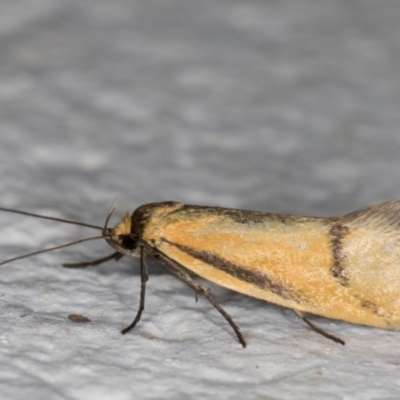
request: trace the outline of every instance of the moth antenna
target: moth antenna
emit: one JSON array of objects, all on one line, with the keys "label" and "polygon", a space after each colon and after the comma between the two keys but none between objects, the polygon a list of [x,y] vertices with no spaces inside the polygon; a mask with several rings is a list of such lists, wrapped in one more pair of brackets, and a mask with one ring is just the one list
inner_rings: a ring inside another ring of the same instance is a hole
[{"label": "moth antenna", "polygon": [[33,256],[44,253],[60,249],[81,243],[100,239],[104,239],[104,236],[95,236],[97,237],[93,237],[82,239],[62,245],[57,246],[50,248],[37,251],[22,255],[5,260],[1,262],[0,261],[0,266],[8,263]]},{"label": "moth antenna", "polygon": [[76,221],[73,221],[65,219],[37,214],[9,208],[0,207],[0,211],[10,212],[27,216],[55,221],[71,224],[81,226],[88,227],[94,229],[103,230],[103,227],[102,227],[95,225],[88,224]]}]

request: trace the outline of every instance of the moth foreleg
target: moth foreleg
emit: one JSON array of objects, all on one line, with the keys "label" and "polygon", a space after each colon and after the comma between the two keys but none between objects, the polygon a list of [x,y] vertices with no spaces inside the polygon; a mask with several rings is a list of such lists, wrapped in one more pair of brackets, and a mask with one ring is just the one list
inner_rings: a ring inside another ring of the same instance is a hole
[{"label": "moth foreleg", "polygon": [[141,246],[140,261],[141,284],[140,304],[136,315],[132,323],[127,327],[120,332],[123,334],[125,334],[135,327],[139,321],[142,313],[144,309],[146,283],[149,279],[147,269],[145,248]]},{"label": "moth foreleg", "polygon": [[124,254],[117,252],[105,257],[91,261],[78,263],[66,263],[62,264],[63,267],[68,268],[83,268],[91,266],[96,266],[103,263],[113,259],[116,261],[120,260],[124,255]]}]

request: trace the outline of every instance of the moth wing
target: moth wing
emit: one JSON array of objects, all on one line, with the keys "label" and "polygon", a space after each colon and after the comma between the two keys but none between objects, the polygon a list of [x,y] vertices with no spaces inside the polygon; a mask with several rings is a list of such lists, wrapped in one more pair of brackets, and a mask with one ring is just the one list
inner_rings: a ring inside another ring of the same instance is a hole
[{"label": "moth wing", "polygon": [[400,201],[396,200],[361,209],[351,213],[339,219],[339,223],[349,228],[347,234],[343,239],[343,267],[349,283],[348,289],[350,293],[361,301],[362,306],[369,307],[386,319],[390,326],[392,320],[400,329]]}]

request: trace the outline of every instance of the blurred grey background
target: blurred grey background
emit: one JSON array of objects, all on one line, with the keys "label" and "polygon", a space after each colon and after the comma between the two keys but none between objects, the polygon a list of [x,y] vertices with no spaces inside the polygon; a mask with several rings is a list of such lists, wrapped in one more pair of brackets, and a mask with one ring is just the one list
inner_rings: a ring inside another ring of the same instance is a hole
[{"label": "blurred grey background", "polygon": [[[0,18],[0,138],[1,204],[101,224],[115,196],[120,214],[147,202],[164,200],[291,213],[331,215],[349,212],[365,205],[400,197],[400,117],[400,3],[395,0],[376,1],[368,0],[217,0],[107,0],[2,0]],[[180,343],[165,347],[163,355],[143,356],[140,365],[149,370],[149,384],[141,390],[127,376],[117,383],[92,375],[102,389],[95,390],[84,378],[76,392],[67,391],[68,373],[58,382],[45,373],[32,384],[38,397],[82,398],[82,393],[113,399],[144,398],[192,398],[288,398],[322,398],[390,398],[398,388],[398,334],[341,323],[339,333],[347,339],[362,335],[344,350],[316,336],[286,311],[232,295],[236,305],[260,313],[258,329],[278,335],[272,343],[249,339],[258,355],[257,370],[246,371],[249,354],[236,347],[223,324],[218,335],[210,323],[210,342],[222,335],[221,344],[229,341],[231,362],[219,367],[221,346],[213,350],[216,360],[209,361],[216,371],[207,376],[207,363],[202,357],[212,350]],[[174,359],[168,352],[191,353],[195,347],[197,363],[186,358],[168,381],[159,378],[167,374],[159,360]],[[18,224],[24,238],[33,246],[44,245],[39,221]],[[7,365],[0,375],[0,390],[11,398],[19,398],[21,387],[8,388]],[[3,355],[17,361],[27,340],[24,333]],[[2,215],[3,236],[11,240],[15,217]],[[46,367],[51,372],[62,361],[53,352]],[[296,351],[287,348],[294,327],[298,328]],[[265,354],[275,345],[283,366]],[[221,371],[237,363],[245,368],[220,376]],[[25,369],[18,367],[14,378],[24,383]],[[116,371],[106,369],[112,377],[119,376],[118,355],[114,357]],[[189,390],[183,377],[189,369],[193,371]],[[145,343],[132,353],[132,360],[148,347]],[[19,290],[34,288],[35,282],[17,285]],[[170,302],[182,286],[173,283]],[[268,326],[270,311],[276,314],[275,326]],[[167,389],[151,382],[155,373]],[[90,256],[90,250],[76,250],[76,256]],[[190,306],[194,307],[190,291],[183,292]],[[367,353],[375,351],[371,359],[380,361],[372,368]],[[251,337],[250,320],[241,327]],[[382,378],[373,384],[367,377],[373,374]],[[137,298],[137,281],[129,284]],[[25,296],[32,300],[38,293],[28,291]],[[202,315],[194,314],[194,321],[203,322]],[[279,342],[280,329],[288,334]],[[129,347],[121,342],[122,351],[129,353]],[[98,356],[104,351],[99,339]],[[61,257],[54,254],[53,265]],[[126,367],[134,375],[134,365]]]},{"label": "blurred grey background", "polygon": [[[398,173],[400,78],[399,57],[400,29],[398,25],[400,6],[397,1],[202,1],[62,1],[37,0],[33,1],[3,1],[0,25],[0,105],[1,165],[4,191],[10,196],[30,197],[33,204],[44,202],[40,192],[49,186],[57,190],[53,199],[76,207],[86,195],[75,188],[82,181],[88,192],[95,191],[113,176],[108,192],[110,197],[117,196],[129,207],[135,207],[143,202],[166,199],[289,212],[326,213],[344,212],[368,203],[399,196]],[[20,187],[20,178],[29,173],[36,187]],[[99,199],[99,204],[111,202],[107,199]]]}]

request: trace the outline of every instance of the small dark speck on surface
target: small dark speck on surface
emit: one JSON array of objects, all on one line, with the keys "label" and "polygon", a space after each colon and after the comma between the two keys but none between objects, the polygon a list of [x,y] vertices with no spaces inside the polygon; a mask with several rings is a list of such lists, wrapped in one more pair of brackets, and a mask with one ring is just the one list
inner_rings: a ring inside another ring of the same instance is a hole
[{"label": "small dark speck on surface", "polygon": [[82,315],[78,314],[69,314],[68,317],[68,319],[76,323],[85,323],[90,322],[92,321],[88,318]]}]

